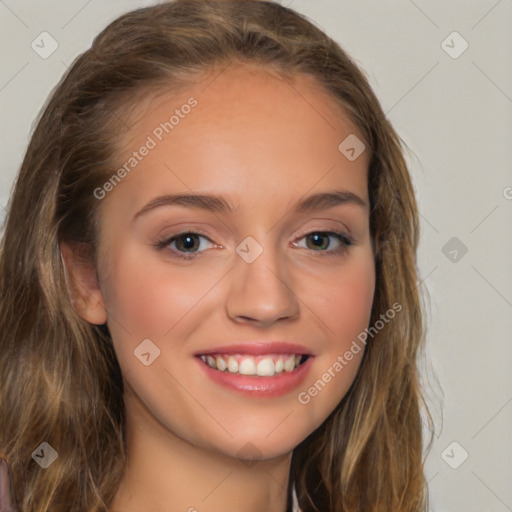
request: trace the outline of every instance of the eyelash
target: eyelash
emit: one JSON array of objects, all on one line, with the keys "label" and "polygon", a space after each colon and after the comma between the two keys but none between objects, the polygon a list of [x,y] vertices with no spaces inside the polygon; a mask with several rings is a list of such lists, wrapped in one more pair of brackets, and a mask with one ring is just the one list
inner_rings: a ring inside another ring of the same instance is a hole
[{"label": "eyelash", "polygon": [[[299,238],[302,239],[310,236],[316,234],[324,236],[331,236],[336,238],[340,242],[340,246],[334,250],[317,251],[311,250],[314,252],[326,253],[321,257],[341,257],[345,252],[348,247],[354,245],[353,240],[346,235],[342,233],[330,231],[312,231]],[[192,231],[183,231],[170,237],[158,241],[154,244],[157,250],[169,250],[173,256],[186,260],[191,260],[198,256],[195,256],[203,251],[199,251],[187,253],[182,253],[169,249],[169,245],[184,235],[198,235],[201,237],[205,238],[211,242],[210,238],[204,234]],[[184,254],[190,254],[193,256],[187,256]]]}]

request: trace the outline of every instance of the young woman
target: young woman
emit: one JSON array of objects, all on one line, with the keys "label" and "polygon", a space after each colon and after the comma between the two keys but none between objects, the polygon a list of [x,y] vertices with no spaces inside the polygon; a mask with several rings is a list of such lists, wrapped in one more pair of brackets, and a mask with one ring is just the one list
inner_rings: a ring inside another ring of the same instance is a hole
[{"label": "young woman", "polygon": [[423,471],[422,398],[416,361],[424,339],[415,257],[418,240],[418,212],[401,144],[361,71],[334,41],[296,12],[272,2],[183,0],[132,11],[110,24],[71,67],[50,98],[34,131],[13,192],[1,247],[0,276],[0,451],[10,469],[2,494],[13,510],[45,512],[67,511],[166,512],[187,511],[426,512],[427,493]]}]

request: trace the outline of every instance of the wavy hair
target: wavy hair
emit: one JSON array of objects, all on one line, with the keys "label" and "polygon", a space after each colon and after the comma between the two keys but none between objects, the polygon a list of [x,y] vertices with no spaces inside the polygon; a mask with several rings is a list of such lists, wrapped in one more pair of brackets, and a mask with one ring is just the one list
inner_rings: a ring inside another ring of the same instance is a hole
[{"label": "wavy hair", "polygon": [[[205,72],[248,62],[276,70],[284,77],[299,73],[314,77],[359,129],[371,157],[368,176],[371,235],[375,253],[376,286],[370,325],[397,302],[404,310],[368,341],[364,357],[350,390],[325,422],[293,451],[287,503],[294,486],[302,512],[425,512],[429,502],[423,467],[422,403],[427,411],[430,428],[433,422],[421,390],[417,361],[425,339],[421,297],[417,284],[416,252],[419,239],[418,208],[403,151],[405,145],[387,119],[363,72],[338,44],[304,16],[274,2],[251,0],[178,0],[132,11],[111,22],[94,40],[92,46],[74,61],[41,110],[11,195],[0,252],[0,452],[10,464],[15,502],[22,512],[59,512],[108,511],[121,479],[125,461],[123,380],[107,327],[87,323],[76,313],[59,246],[64,241],[80,245],[85,257],[96,257],[99,224],[98,203],[92,192],[106,182],[116,167],[116,134],[120,133],[122,113],[133,106],[149,90],[185,88]],[[57,449],[58,459],[43,471],[31,456],[43,440]]]}]

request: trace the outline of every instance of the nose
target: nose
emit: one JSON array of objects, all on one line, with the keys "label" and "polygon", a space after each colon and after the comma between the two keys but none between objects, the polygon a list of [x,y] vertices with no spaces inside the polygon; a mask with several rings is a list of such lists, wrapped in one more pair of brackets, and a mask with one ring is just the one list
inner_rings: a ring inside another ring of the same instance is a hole
[{"label": "nose", "polygon": [[279,320],[291,320],[297,318],[299,313],[299,302],[283,257],[274,250],[264,248],[261,254],[253,261],[249,262],[240,256],[236,256],[235,268],[230,274],[231,283],[226,303],[226,309],[230,318],[237,323],[250,323],[262,327],[270,326]]}]

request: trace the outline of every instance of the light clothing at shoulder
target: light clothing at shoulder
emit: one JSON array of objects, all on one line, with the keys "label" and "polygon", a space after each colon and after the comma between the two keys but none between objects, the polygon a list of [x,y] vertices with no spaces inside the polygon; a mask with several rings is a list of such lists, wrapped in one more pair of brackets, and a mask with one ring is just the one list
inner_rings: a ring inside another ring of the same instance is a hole
[{"label": "light clothing at shoulder", "polygon": [[295,487],[294,487],[292,492],[293,502],[292,512],[301,512],[299,507],[298,504],[296,492]]}]

